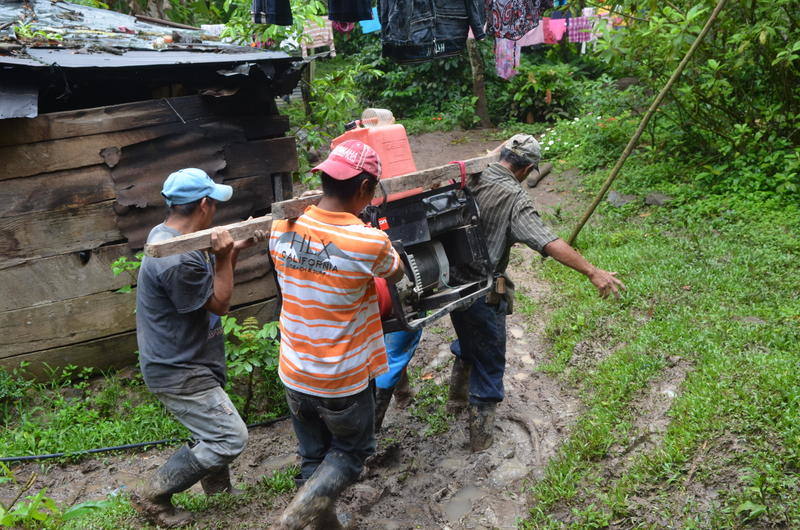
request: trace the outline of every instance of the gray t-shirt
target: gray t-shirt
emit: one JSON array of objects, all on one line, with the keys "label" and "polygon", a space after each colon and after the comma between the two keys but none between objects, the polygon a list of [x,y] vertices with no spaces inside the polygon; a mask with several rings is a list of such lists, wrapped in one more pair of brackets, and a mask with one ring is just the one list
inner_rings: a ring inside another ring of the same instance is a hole
[{"label": "gray t-shirt", "polygon": [[[136,316],[140,364],[145,383],[151,391],[186,394],[226,385],[226,371],[223,334],[220,317],[208,311],[203,307],[213,294],[214,258],[204,251],[192,251],[186,253],[159,258],[144,257],[138,274]],[[171,238],[181,234],[161,223],[150,231],[147,242],[151,243]]]}]

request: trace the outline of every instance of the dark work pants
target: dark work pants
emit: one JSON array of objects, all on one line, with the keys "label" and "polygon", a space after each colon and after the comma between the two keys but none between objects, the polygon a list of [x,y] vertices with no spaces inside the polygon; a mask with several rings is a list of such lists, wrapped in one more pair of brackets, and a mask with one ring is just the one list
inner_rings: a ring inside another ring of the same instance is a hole
[{"label": "dark work pants", "polygon": [[501,402],[504,397],[503,377],[505,369],[506,335],[505,323],[507,302],[501,301],[499,305],[488,305],[481,297],[465,310],[451,312],[451,320],[458,338],[451,345],[451,352],[464,362],[472,365],[469,386],[469,400],[471,404],[486,402]]},{"label": "dark work pants", "polygon": [[302,393],[286,388],[286,395],[295,432],[298,439],[301,462],[301,479],[307,480],[332,451],[336,456],[333,461],[342,472],[348,482],[354,481],[362,471],[365,459],[375,452],[376,443],[374,433],[374,386],[372,382],[366,389],[355,395],[338,398],[324,398]]}]

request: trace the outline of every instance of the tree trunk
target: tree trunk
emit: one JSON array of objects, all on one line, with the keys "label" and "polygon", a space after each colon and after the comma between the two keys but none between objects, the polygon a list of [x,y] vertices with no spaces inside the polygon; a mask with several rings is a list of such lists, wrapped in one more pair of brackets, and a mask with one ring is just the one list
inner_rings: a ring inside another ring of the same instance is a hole
[{"label": "tree trunk", "polygon": [[483,60],[475,40],[467,38],[466,44],[472,72],[473,93],[477,97],[476,108],[476,113],[480,120],[480,126],[484,128],[491,128],[493,125],[489,116],[485,90],[485,73]]}]

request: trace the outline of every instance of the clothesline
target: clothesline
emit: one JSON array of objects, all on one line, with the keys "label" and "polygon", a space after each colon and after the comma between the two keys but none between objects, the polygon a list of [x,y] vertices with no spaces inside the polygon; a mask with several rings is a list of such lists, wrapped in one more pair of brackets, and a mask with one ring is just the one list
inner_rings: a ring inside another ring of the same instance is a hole
[{"label": "clothesline", "polygon": [[[332,28],[342,32],[352,31],[358,21],[364,33],[381,31],[382,55],[401,63],[421,62],[460,54],[464,51],[467,31],[479,39],[486,35],[496,37],[495,50],[498,75],[507,79],[516,74],[514,69],[519,63],[520,48],[525,45],[544,44],[557,44],[565,35],[569,42],[582,43],[581,54],[586,52],[586,43],[597,39],[599,35],[595,31],[598,17],[611,18],[614,26],[625,25],[624,19],[647,21],[645,19],[619,12],[613,4],[601,4],[602,0],[582,0],[593,7],[583,8],[578,16],[569,16],[569,0],[488,0],[453,4],[454,12],[449,14],[450,18],[460,20],[460,24],[438,24],[436,10],[415,12],[413,17],[403,16],[412,0],[378,0],[379,9],[372,8],[372,0],[328,0],[328,20],[320,26],[311,25],[303,30],[311,42],[306,46],[301,46],[304,57],[308,47],[329,46],[333,55],[334,49]],[[252,0],[254,22],[287,25],[292,23],[290,0]],[[557,5],[561,10],[566,6],[566,17],[561,17],[562,11],[551,11]],[[382,27],[388,20],[397,21],[388,27]],[[551,17],[543,17],[544,12],[551,12]],[[425,26],[429,31],[420,31]]]}]

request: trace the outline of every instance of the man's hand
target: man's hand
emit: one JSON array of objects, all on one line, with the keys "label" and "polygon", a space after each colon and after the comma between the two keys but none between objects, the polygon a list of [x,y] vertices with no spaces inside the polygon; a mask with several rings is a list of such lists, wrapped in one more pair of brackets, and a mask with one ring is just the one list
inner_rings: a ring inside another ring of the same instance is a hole
[{"label": "man's hand", "polygon": [[228,231],[222,228],[218,227],[212,230],[211,237],[211,245],[212,243],[211,251],[217,259],[224,259],[229,257],[234,248],[234,240]]},{"label": "man's hand", "polygon": [[260,230],[256,230],[253,236],[249,238],[241,240],[237,240],[234,244],[234,247],[237,252],[241,250],[249,248],[254,246],[260,242],[266,241],[269,236],[268,232]]},{"label": "man's hand", "polygon": [[616,299],[620,297],[620,289],[625,290],[628,288],[618,279],[616,277],[617,272],[609,272],[595,267],[594,269],[588,276],[589,279],[598,290],[601,297],[605,298],[612,292]]}]

